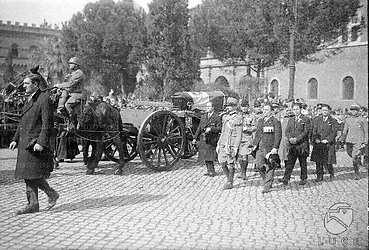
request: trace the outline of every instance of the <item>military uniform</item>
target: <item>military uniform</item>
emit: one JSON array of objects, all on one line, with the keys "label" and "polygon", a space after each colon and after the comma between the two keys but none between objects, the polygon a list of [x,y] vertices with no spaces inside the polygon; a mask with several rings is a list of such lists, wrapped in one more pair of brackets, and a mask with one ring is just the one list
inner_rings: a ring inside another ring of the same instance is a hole
[{"label": "military uniform", "polygon": [[252,154],[253,142],[253,133],[256,131],[257,119],[255,115],[251,114],[244,113],[243,116],[242,130],[241,141],[238,154],[239,154],[239,160],[241,171],[240,179],[241,178],[245,180],[246,178],[246,174],[248,163],[248,155]]},{"label": "military uniform", "polygon": [[[354,171],[356,175],[355,179],[359,179],[359,166],[361,162],[361,156],[366,144],[368,143],[368,124],[365,118],[357,114],[356,116],[352,116],[346,119],[346,122],[342,134],[341,140],[346,142],[346,150],[349,156],[352,158],[353,162]],[[359,106],[358,109],[359,112]],[[355,107],[351,108],[352,109]]]},{"label": "military uniform", "polygon": [[70,115],[73,111],[73,108],[83,99],[84,81],[84,75],[81,69],[77,68],[79,69],[74,70],[67,78],[67,81],[63,83],[58,86],[62,91],[62,95],[59,101],[58,109],[60,109],[64,107],[64,105]]},{"label": "military uniform", "polygon": [[257,126],[254,142],[253,142],[256,152],[256,166],[264,182],[263,184],[264,188],[263,187],[263,192],[268,192],[272,186],[274,175],[274,169],[268,168],[270,167],[265,167],[265,158],[270,151],[274,148],[277,149],[279,148],[282,135],[281,124],[275,117],[272,116],[268,118],[263,118],[259,119]]},{"label": "military uniform", "polygon": [[[238,111],[234,110],[223,116],[222,121],[222,129],[220,137],[217,146],[218,160],[227,178],[227,182],[224,186],[224,189],[229,189],[233,188],[233,181],[235,170],[235,162],[237,158],[239,147],[241,142],[242,130],[242,126],[243,122],[242,115]],[[237,106],[238,100],[234,98],[228,98],[227,103],[228,106]]]},{"label": "military uniform", "polygon": [[218,156],[218,160],[220,164],[224,163],[233,164],[235,163],[236,158],[241,141],[242,133],[242,126],[243,122],[242,115],[236,111],[232,111],[234,112],[227,114],[223,116],[222,123],[222,129],[220,137],[218,142],[219,150]]}]

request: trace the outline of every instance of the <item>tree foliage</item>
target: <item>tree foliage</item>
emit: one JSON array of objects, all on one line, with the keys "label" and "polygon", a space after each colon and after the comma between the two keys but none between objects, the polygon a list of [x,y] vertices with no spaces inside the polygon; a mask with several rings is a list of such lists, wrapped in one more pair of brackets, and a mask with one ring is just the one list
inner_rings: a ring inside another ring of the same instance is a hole
[{"label": "tree foliage", "polygon": [[[202,14],[197,31],[204,47],[209,47],[215,55],[222,60],[234,62],[245,62],[256,65],[260,68],[273,65],[277,61],[287,64],[289,56],[289,39],[292,25],[296,24],[295,55],[295,61],[307,60],[311,55],[323,49],[342,34],[342,28],[348,24],[350,17],[354,16],[359,6],[359,0],[288,0],[284,1],[278,0],[204,0],[199,10]],[[292,9],[294,2],[297,7],[297,18],[296,23]]]},{"label": "tree foliage", "polygon": [[94,3],[88,3],[85,7],[82,13],[78,12],[63,29],[63,39],[66,49],[66,55],[67,59],[73,56],[79,56],[83,63],[83,68],[88,78],[100,76],[103,86],[106,91],[113,89],[120,93],[122,85],[125,94],[134,91],[136,81],[135,77],[141,65],[146,41],[146,35],[145,20],[146,14],[142,8],[137,8],[132,0],[123,0],[116,3],[112,0],[101,0]]},{"label": "tree foliage", "polygon": [[191,43],[192,39],[192,35],[189,26],[188,0],[153,0],[149,6],[149,11],[147,23],[148,36],[147,67],[149,73],[149,77],[148,81],[157,86],[159,90],[163,90],[164,98],[168,98],[174,93],[180,91],[189,90],[193,84],[194,80],[199,77],[199,55],[193,47]]},{"label": "tree foliage", "polygon": [[10,49],[6,58],[5,59],[5,63],[1,66],[5,69],[4,71],[3,78],[4,86],[0,86],[0,89],[7,86],[11,81],[13,81],[16,74],[15,70],[13,66],[13,54],[11,49]]},{"label": "tree foliage", "polygon": [[67,67],[66,63],[63,63],[62,52],[63,47],[61,43],[61,37],[51,37],[46,40],[47,41],[41,45],[43,46],[36,47],[30,52],[31,68],[35,66],[39,65],[43,72],[47,74],[47,80],[53,84],[60,83],[64,80],[64,77],[67,71]]}]

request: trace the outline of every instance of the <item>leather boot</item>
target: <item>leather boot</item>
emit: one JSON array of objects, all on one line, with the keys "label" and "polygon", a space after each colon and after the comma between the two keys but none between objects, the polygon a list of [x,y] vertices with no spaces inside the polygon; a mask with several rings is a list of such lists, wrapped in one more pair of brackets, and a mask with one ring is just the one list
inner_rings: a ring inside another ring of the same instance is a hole
[{"label": "leather boot", "polygon": [[224,189],[232,189],[233,187],[233,181],[235,170],[235,168],[234,167],[230,167],[229,170],[229,174],[227,179],[227,183],[224,185]]},{"label": "leather boot", "polygon": [[224,173],[227,178],[228,178],[229,174],[229,170],[226,164],[227,163],[222,163],[221,166]]},{"label": "leather boot", "polygon": [[[32,213],[39,212],[38,193],[38,192],[29,187],[27,187],[26,192],[27,198],[29,202],[26,206],[26,207],[16,212],[17,215]],[[36,189],[37,191],[37,188]]]},{"label": "leather boot", "polygon": [[354,180],[360,180],[359,166],[357,160],[354,160],[353,164],[354,172]]},{"label": "leather boot", "polygon": [[240,178],[243,180],[247,180],[247,179],[246,175],[248,162],[243,160],[240,160],[240,175],[237,177]]},{"label": "leather boot", "polygon": [[206,164],[207,172],[203,175],[208,176],[210,176],[210,171],[211,173],[210,167],[210,163],[206,161],[205,162],[205,166]]},{"label": "leather boot", "polygon": [[56,205],[56,201],[58,200],[59,196],[59,194],[52,188],[50,186],[46,180],[41,178],[41,179],[34,180],[34,181],[39,188],[47,194],[48,198],[48,207],[47,205],[46,209],[49,210]]},{"label": "leather boot", "polygon": [[214,169],[214,165],[213,162],[210,166],[210,175],[208,176],[212,177],[216,176],[215,167]]}]

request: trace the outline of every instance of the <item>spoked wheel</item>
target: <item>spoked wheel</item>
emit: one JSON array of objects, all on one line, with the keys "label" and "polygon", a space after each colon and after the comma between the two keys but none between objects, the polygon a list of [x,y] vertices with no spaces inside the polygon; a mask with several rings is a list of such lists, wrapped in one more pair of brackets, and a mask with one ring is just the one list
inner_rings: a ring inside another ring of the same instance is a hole
[{"label": "spoked wheel", "polygon": [[170,111],[161,110],[153,113],[145,119],[139,130],[138,137],[138,151],[143,162],[146,166],[156,171],[163,171],[171,169],[180,158],[183,155],[185,143],[185,132],[184,125],[180,118],[177,115]]},{"label": "spoked wheel", "polygon": [[[123,123],[123,128],[122,137],[124,145],[124,158],[125,162],[127,162],[133,160],[137,155],[138,154],[137,149],[137,140],[138,130],[133,124],[129,123]],[[104,146],[104,152],[108,159],[115,162],[119,162],[119,153],[117,147],[114,143],[114,141],[108,141]]]}]

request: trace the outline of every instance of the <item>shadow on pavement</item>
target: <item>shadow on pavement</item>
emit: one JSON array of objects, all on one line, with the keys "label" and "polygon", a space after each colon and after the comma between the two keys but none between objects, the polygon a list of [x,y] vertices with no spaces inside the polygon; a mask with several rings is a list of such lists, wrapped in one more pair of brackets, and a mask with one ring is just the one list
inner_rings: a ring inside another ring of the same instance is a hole
[{"label": "shadow on pavement", "polygon": [[73,203],[63,203],[59,205],[57,204],[54,209],[49,212],[77,211],[82,211],[88,209],[94,209],[112,207],[116,206],[117,207],[121,207],[129,205],[133,205],[135,204],[148,202],[161,199],[167,195],[161,195],[139,194],[134,194],[132,195],[127,195],[117,196],[105,197],[86,199]]},{"label": "shadow on pavement", "polygon": [[13,170],[0,170],[0,186],[5,185],[12,185],[10,184],[25,182],[22,180],[15,179],[14,175],[15,171]]}]

